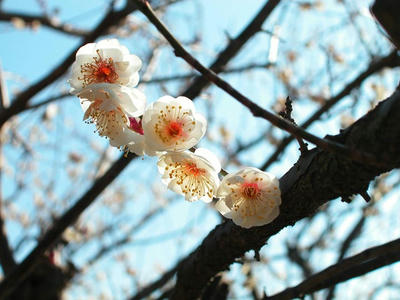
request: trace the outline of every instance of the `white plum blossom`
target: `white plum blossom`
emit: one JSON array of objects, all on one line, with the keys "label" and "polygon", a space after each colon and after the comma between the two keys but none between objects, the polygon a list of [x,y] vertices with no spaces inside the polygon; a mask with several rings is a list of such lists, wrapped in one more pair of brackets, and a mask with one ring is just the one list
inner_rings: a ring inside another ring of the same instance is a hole
[{"label": "white plum blossom", "polygon": [[76,60],[72,66],[72,75],[69,81],[72,93],[77,93],[82,89],[92,84],[103,83],[118,84],[132,87],[136,86],[139,80],[139,76],[138,72],[142,65],[141,61],[137,56],[130,54],[126,46],[120,45],[118,39],[108,39],[93,43],[89,43],[83,46],[77,51]]},{"label": "white plum blossom", "polygon": [[141,156],[146,154],[146,147],[145,140],[143,134],[143,130],[141,126],[141,118],[129,117],[129,126],[123,126],[119,135],[112,138],[110,138],[110,142],[111,146],[117,147],[124,151],[131,152]]},{"label": "white plum blossom", "polygon": [[177,152],[186,150],[196,145],[206,132],[207,122],[203,116],[195,111],[195,108],[191,100],[183,96],[175,98],[168,96],[164,96],[149,105],[143,116],[143,127],[146,144],[149,150],[155,152],[170,151]]},{"label": "white plum blossom", "polygon": [[281,196],[278,179],[273,175],[255,168],[247,167],[235,173],[226,175],[223,179],[217,191],[217,197],[220,198],[215,206],[218,211],[227,218],[230,218],[236,224],[242,227],[247,228],[264,225],[273,221],[279,214],[279,206],[281,203]]},{"label": "white plum blossom", "polygon": [[[135,126],[135,122],[139,124],[136,118],[142,115],[144,111],[146,103],[145,95],[137,89],[113,84],[104,83],[100,84],[93,84],[85,88],[78,93],[84,113],[84,120],[90,123],[94,123],[97,131],[100,136],[108,137],[112,146],[119,147],[123,147],[126,145],[131,144],[129,148],[135,149],[134,144],[138,145],[144,143],[143,132],[138,126],[140,125]],[[139,149],[134,153],[142,155],[143,151]]]},{"label": "white plum blossom", "polygon": [[220,163],[213,153],[203,148],[199,148],[193,153],[188,151],[180,152],[169,152],[163,155],[159,158],[158,165],[159,172],[162,174],[162,181],[167,185],[169,189],[179,194],[185,195],[185,199],[188,201],[195,201],[200,199],[207,203],[211,202],[217,190],[219,183],[218,173],[220,172],[221,168]]}]

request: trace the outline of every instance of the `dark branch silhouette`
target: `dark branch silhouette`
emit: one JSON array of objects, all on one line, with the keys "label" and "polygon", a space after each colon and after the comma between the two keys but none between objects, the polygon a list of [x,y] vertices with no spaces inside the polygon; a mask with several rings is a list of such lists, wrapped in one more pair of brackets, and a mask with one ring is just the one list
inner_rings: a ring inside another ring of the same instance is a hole
[{"label": "dark branch silhouette", "polygon": [[341,282],[357,277],[391,264],[400,260],[400,239],[398,239],[378,246],[370,248],[358,254],[345,259],[313,275],[294,287],[289,288],[279,293],[269,297],[264,297],[265,300],[283,300],[303,297],[307,294],[336,285]]}]

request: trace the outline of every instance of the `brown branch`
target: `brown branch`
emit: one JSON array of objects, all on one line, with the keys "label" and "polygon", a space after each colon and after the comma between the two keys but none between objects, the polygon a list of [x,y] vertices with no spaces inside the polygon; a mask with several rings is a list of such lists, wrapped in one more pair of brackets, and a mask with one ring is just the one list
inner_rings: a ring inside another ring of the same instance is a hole
[{"label": "brown branch", "polygon": [[103,245],[88,261],[85,265],[91,265],[98,261],[101,258],[117,248],[121,246],[135,241],[132,241],[132,235],[143,227],[147,222],[156,217],[162,212],[164,211],[164,206],[161,206],[156,209],[150,211],[146,214],[135,224],[130,227],[126,232],[124,236],[113,241],[107,245]]},{"label": "brown branch", "polygon": [[277,233],[286,226],[293,225],[298,221],[313,214],[322,205],[329,201],[338,197],[347,197],[365,190],[371,181],[378,175],[391,169],[400,167],[400,158],[398,154],[398,146],[400,142],[400,127],[398,123],[400,116],[400,91],[397,91],[362,118],[333,138],[347,145],[357,144],[360,149],[367,149],[378,157],[392,162],[390,168],[383,170],[379,168],[363,166],[330,152],[319,149],[313,149],[299,159],[297,163],[280,179],[280,186],[282,194],[282,204],[280,208],[280,215],[271,224],[246,230],[235,225],[230,221],[217,226],[203,241],[199,247],[183,260],[179,267],[176,285],[171,299],[193,299],[198,297],[209,279],[219,272],[226,269],[238,257],[243,256],[246,251],[262,247],[269,238]]},{"label": "brown branch", "polygon": [[56,21],[57,20],[52,19],[47,16],[43,15],[33,15],[21,13],[0,11],[0,21],[12,22],[15,19],[20,19],[27,23],[31,24],[35,22],[40,22],[40,24],[56,31],[66,34],[80,37],[84,37],[88,35],[90,31],[74,28],[70,24],[60,23]]},{"label": "brown branch", "polygon": [[291,244],[290,243],[286,243],[287,253],[288,258],[300,268],[305,278],[309,277],[313,272],[311,267],[307,259],[304,258],[301,252],[301,251],[295,243]]},{"label": "brown branch", "polygon": [[345,259],[336,264],[335,264],[308,278],[296,286],[292,287],[272,296],[263,298],[266,300],[286,300],[303,297],[307,294],[335,285],[339,283],[365,274],[391,264],[400,260],[400,239],[398,239],[379,246],[373,247],[351,257]]},{"label": "brown branch", "polygon": [[88,206],[92,204],[97,197],[124,169],[128,165],[130,161],[137,156],[130,154],[126,157],[123,154],[104,175],[97,179],[89,190],[66,212],[60,217],[42,237],[36,246],[31,252],[0,284],[0,299],[6,299],[9,294],[33,271],[35,266],[39,261],[44,252],[56,242],[66,228],[73,223]]},{"label": "brown branch", "polygon": [[176,274],[177,270],[179,264],[178,264],[172,268],[168,271],[166,272],[157,280],[143,288],[135,295],[130,298],[130,300],[139,300],[144,298],[150,295],[151,293],[160,288],[170,281],[171,278]]},{"label": "brown branch", "polygon": [[[301,128],[306,129],[312,124],[319,119],[325,113],[329,111],[329,110],[346,96],[350,94],[352,90],[359,87],[369,76],[378,72],[387,67],[396,67],[400,65],[400,57],[397,53],[397,51],[392,51],[391,53],[374,61],[370,64],[366,70],[361,73],[353,80],[342,89],[337,95],[326,101],[324,105],[311,115],[305,122],[300,125]],[[265,162],[260,169],[265,170],[273,163],[278,159],[281,154],[286,148],[294,138],[293,136],[288,136],[281,141],[277,147],[275,151]]]},{"label": "brown branch", "polygon": [[379,166],[384,168],[388,163],[384,161],[379,161],[372,155],[366,151],[362,152],[354,148],[350,148],[331,140],[318,138],[317,136],[313,135],[299,127],[294,125],[290,122],[279,117],[261,107],[242,94],[228,83],[222,79],[211,70],[205,67],[184,49],[183,47],[169,31],[156,15],[148,2],[144,0],[131,0],[136,4],[138,8],[168,41],[173,48],[176,56],[182,58],[190,65],[202,74],[210,81],[230,95],[240,103],[249,109],[254,116],[262,118],[268,121],[275,126],[292,134],[298,138],[302,138],[316,145],[320,148],[329,151],[337,153],[345,157],[348,157],[355,161],[369,165]]},{"label": "brown branch", "polygon": [[[337,258],[337,263],[343,260],[344,257],[354,241],[358,238],[361,233],[366,220],[365,209],[363,213],[356,224],[343,242],[340,248],[339,255],[338,260]],[[325,300],[329,300],[334,298],[335,290],[335,285],[330,288],[328,293]]]}]

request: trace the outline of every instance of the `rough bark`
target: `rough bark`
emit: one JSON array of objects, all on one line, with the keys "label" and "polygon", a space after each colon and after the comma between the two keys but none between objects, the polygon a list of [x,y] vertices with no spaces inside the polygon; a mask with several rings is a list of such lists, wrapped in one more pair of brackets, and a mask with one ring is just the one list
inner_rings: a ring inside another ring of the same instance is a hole
[{"label": "rough bark", "polygon": [[370,182],[378,175],[400,166],[400,157],[398,153],[400,143],[400,127],[398,123],[400,116],[400,92],[398,89],[393,95],[384,101],[380,102],[378,106],[338,135],[326,137],[335,141],[373,155],[378,159],[390,163],[389,167],[385,169],[359,164],[339,155],[316,148],[301,156],[298,161],[280,180],[282,195],[281,213],[273,223],[261,227],[257,227],[247,230],[236,226],[230,221],[216,227],[204,240],[202,244],[179,265],[176,285],[171,299],[193,299],[197,298],[208,281],[219,272],[228,268],[235,258],[242,256],[246,251],[253,249],[257,250],[264,245],[268,238],[279,232],[284,227],[295,224],[298,220],[311,215],[322,205],[328,201],[339,197],[346,199],[355,194],[365,192]]}]

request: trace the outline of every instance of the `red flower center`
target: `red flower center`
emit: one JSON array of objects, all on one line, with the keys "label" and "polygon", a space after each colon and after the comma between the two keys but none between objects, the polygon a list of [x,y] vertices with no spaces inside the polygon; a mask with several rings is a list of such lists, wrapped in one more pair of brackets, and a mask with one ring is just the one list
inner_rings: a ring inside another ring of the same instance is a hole
[{"label": "red flower center", "polygon": [[193,176],[197,176],[205,174],[206,171],[204,169],[200,168],[198,168],[196,164],[192,162],[186,162],[184,168],[185,166],[185,171],[189,174]]},{"label": "red flower center", "polygon": [[242,196],[248,199],[256,199],[260,192],[260,189],[257,183],[251,182],[243,182],[241,186],[241,192]]},{"label": "red flower center", "polygon": [[168,124],[166,130],[167,130],[167,134],[171,137],[175,138],[183,136],[183,127],[181,123],[173,121]]},{"label": "red flower center", "polygon": [[98,57],[93,57],[93,62],[84,64],[81,67],[81,72],[83,77],[78,79],[82,79],[85,85],[96,83],[115,83],[119,77],[115,69],[114,63],[112,58],[102,58],[98,50],[97,51]]}]

